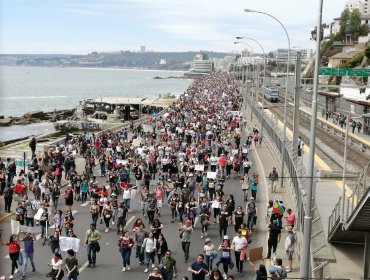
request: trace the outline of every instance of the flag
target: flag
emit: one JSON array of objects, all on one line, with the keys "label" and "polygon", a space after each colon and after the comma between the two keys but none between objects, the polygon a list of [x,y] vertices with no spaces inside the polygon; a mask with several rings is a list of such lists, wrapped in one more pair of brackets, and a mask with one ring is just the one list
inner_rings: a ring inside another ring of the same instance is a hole
[{"label": "flag", "polygon": [[285,209],[281,203],[275,198],[274,200],[273,207],[273,211],[277,213],[281,216],[282,216],[285,211]]}]

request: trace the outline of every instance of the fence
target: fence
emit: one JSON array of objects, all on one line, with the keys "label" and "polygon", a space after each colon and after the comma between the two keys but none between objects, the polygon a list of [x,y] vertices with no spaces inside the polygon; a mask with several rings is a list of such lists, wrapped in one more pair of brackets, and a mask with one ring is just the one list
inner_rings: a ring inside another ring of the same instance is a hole
[{"label": "fence", "polygon": [[[297,211],[297,228],[299,235],[298,234],[297,249],[298,259],[300,259],[300,254],[303,244],[304,217],[307,210],[306,198],[307,200],[306,190],[310,187],[308,177],[304,166],[301,159],[298,156],[296,149],[293,148],[291,141],[287,141],[283,151],[285,154],[285,167],[289,174],[288,178],[295,201]],[[249,94],[246,94],[247,102],[250,105],[252,113],[263,126],[264,136],[270,139],[276,154],[281,155],[283,143],[283,132],[281,128],[277,126],[275,121],[263,112],[264,109],[259,107],[257,102],[254,101]],[[317,264],[314,260],[314,254],[326,246],[326,244],[320,244],[311,251],[311,263],[312,275],[320,277],[323,273],[324,267],[330,262],[322,262]],[[314,233],[311,238],[314,238],[319,235],[324,233],[321,225],[323,224],[316,222],[320,220],[320,216],[314,198],[312,204],[313,209],[309,209],[312,213],[312,229]]]}]

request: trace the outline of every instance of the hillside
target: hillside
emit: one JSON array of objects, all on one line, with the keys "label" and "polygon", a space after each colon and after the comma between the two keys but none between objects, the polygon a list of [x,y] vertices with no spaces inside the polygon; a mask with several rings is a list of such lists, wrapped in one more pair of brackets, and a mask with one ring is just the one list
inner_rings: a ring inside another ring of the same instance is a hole
[{"label": "hillside", "polygon": [[[86,55],[26,55],[22,54],[0,55],[0,65],[25,66],[47,66],[70,67],[91,67],[134,68],[148,69],[167,70],[188,70],[190,67],[190,62],[198,52],[139,52],[121,51],[119,52],[100,53],[96,52]],[[209,58],[222,58],[227,55],[227,53],[207,52]]]}]

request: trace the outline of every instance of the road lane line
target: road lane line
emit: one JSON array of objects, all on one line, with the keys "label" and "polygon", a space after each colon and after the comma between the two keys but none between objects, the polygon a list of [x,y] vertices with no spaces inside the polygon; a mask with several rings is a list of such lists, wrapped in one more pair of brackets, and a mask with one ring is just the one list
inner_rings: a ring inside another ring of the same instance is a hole
[{"label": "road lane line", "polygon": [[136,216],[131,216],[131,217],[126,223],[125,227],[123,228],[125,228],[134,220]]},{"label": "road lane line", "polygon": [[78,269],[79,273],[80,273],[88,266],[89,262],[87,261],[83,264],[84,265],[79,268],[81,269]]},{"label": "road lane line", "polygon": [[194,223],[194,229],[199,219],[199,217],[196,217]]},{"label": "road lane line", "polygon": [[90,204],[90,201],[88,201],[86,202],[81,204],[80,207],[84,207]]}]

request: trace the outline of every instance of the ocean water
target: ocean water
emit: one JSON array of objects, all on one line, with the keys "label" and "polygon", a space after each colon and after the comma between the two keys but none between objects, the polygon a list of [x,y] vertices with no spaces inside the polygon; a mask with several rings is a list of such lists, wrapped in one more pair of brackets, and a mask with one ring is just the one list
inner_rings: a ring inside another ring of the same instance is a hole
[{"label": "ocean water", "polygon": [[[193,81],[188,79],[152,79],[156,77],[182,76],[184,72],[176,71],[163,71],[97,68],[69,68],[47,67],[34,67],[0,66],[0,115],[9,116],[20,116],[28,112],[37,110],[50,111],[57,109],[77,108],[80,100],[88,98],[111,97],[148,97],[156,98],[160,94],[182,94]],[[53,127],[48,123],[34,125],[16,126],[0,128],[0,141],[14,139],[31,135],[37,135],[52,131]]]},{"label": "ocean water", "polygon": [[159,94],[179,94],[185,91],[192,81],[187,79],[152,79],[155,77],[182,76],[184,72],[174,71],[162,71],[119,69],[95,68],[69,68],[47,67],[24,67],[0,66],[0,115],[9,116],[20,116],[28,112],[37,110],[50,111],[58,109],[74,108],[78,106],[80,99],[104,97],[158,97]]}]

